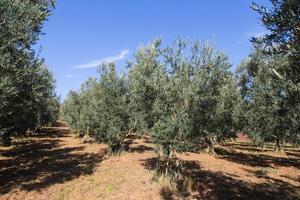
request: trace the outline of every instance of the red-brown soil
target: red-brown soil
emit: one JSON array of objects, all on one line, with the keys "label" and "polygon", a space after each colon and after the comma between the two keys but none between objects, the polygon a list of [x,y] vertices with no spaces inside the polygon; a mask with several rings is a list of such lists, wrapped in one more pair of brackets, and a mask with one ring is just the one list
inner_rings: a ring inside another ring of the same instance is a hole
[{"label": "red-brown soil", "polygon": [[229,142],[225,146],[216,148],[217,156],[200,153],[185,153],[176,155],[177,160],[182,164],[178,170],[183,178],[175,179],[155,176],[154,170],[157,160],[154,151],[154,145],[147,139],[128,139],[129,149],[120,156],[105,156],[106,145],[100,144],[83,144],[80,139],[75,138],[69,131],[67,127],[58,127],[56,128],[43,129],[44,133],[24,139],[15,140],[13,146],[8,148],[0,147],[0,200],[13,199],[19,200],[24,199],[33,199],[37,200],[44,199],[50,200],[55,199],[59,200],[66,199],[74,200],[85,199],[89,200],[98,199],[150,199],[216,199],[221,200],[225,199],[286,200],[295,200],[300,199],[300,149],[287,148],[285,153],[276,153],[271,151],[271,146],[263,151],[246,142]]}]

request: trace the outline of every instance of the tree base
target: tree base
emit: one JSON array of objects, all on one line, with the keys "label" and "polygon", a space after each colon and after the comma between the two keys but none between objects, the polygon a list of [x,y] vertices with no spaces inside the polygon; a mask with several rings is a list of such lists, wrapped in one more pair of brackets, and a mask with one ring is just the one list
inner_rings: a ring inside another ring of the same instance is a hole
[{"label": "tree base", "polygon": [[284,152],[283,148],[281,147],[275,147],[274,151],[277,152]]},{"label": "tree base", "polygon": [[216,155],[216,153],[214,149],[214,146],[209,146],[205,148],[205,152],[209,154]]},{"label": "tree base", "polygon": [[6,147],[11,146],[11,138],[9,137],[5,138],[1,138],[0,141],[0,146],[2,146]]},{"label": "tree base", "polygon": [[283,152],[284,151],[282,145],[283,147],[282,143],[284,143],[278,139],[277,139],[275,144],[274,151],[279,152]]}]

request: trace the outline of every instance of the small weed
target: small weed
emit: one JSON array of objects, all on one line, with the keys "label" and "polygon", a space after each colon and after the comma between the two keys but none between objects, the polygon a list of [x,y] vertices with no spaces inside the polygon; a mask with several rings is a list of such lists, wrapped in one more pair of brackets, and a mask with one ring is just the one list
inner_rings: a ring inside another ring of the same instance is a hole
[{"label": "small weed", "polygon": [[67,195],[72,191],[68,189],[62,189],[59,194],[59,200],[61,200],[65,199],[66,195]]},{"label": "small weed", "polygon": [[255,173],[256,173],[256,176],[261,177],[269,175],[267,174],[272,174],[276,173],[276,170],[274,168],[270,167],[263,167],[259,168]]},{"label": "small weed", "polygon": [[91,183],[95,182],[94,181],[94,177],[90,176],[90,178],[89,176],[87,180]]},{"label": "small weed", "polygon": [[112,185],[110,185],[106,188],[107,192],[112,193],[117,189]]}]

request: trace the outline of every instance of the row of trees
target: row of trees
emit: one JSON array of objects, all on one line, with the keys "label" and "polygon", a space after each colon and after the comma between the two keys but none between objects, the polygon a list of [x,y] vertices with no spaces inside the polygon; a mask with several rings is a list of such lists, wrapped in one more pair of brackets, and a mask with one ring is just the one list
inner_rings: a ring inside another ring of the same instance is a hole
[{"label": "row of trees", "polygon": [[138,50],[136,54],[136,61],[129,64],[129,71],[127,75],[117,76],[114,64],[103,64],[100,70],[100,78],[88,80],[79,92],[70,92],[64,104],[64,118],[73,129],[82,132],[88,132],[94,135],[98,140],[108,143],[112,151],[118,151],[121,147],[124,139],[129,130],[133,130],[140,134],[147,133],[151,134],[153,141],[162,147],[166,156],[173,150],[182,150],[197,143],[205,143],[209,150],[213,152],[213,142],[221,141],[234,136],[237,130],[237,115],[240,96],[237,89],[237,80],[229,70],[230,66],[228,59],[224,54],[215,50],[211,44],[201,44],[197,41],[188,46],[183,40],[179,39],[174,47],[162,47],[160,40],[156,40],[145,47]]},{"label": "row of trees", "polygon": [[41,0],[34,1],[30,0],[1,0],[0,3],[0,91],[0,143],[4,145],[10,145],[11,135],[18,135],[23,134],[29,130],[35,130],[37,127],[53,123],[57,119],[59,111],[59,100],[54,91],[55,82],[52,74],[45,66],[43,60],[38,57],[32,47],[37,41],[41,32],[42,25],[51,12],[54,2]]},{"label": "row of trees", "polygon": [[255,143],[262,146],[267,142],[276,142],[276,150],[281,150],[283,142],[291,142],[295,144],[300,142],[300,123],[299,115],[300,111],[299,34],[299,1],[277,0],[271,0],[273,11],[253,3],[252,8],[260,13],[263,23],[270,32],[263,37],[252,38],[253,50],[249,57],[242,62],[235,73],[230,70],[231,66],[226,55],[216,50],[212,44],[202,44],[198,41],[189,43],[178,38],[175,45],[163,47],[159,39],[140,49],[135,54],[135,61],[128,63],[128,73],[124,75],[117,75],[114,64],[103,64],[100,69],[100,78],[88,80],[79,92],[71,92],[64,103],[63,111],[65,119],[74,131],[90,133],[101,142],[106,142],[113,152],[119,151],[128,132],[134,131],[140,134],[146,133],[150,134],[153,142],[162,148],[165,156],[169,156],[171,151],[183,151],[198,148],[205,148],[210,152],[214,152],[213,144],[217,142],[222,143],[227,139],[235,137],[237,131],[242,131],[249,135]]}]

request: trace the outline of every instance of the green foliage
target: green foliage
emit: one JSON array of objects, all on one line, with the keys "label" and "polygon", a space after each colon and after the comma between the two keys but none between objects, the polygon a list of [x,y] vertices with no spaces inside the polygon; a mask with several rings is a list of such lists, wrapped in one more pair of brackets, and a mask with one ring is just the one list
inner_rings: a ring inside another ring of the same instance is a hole
[{"label": "green foliage", "polygon": [[162,66],[159,60],[160,52],[159,48],[160,42],[158,38],[154,43],[147,46],[138,50],[135,55],[136,60],[135,63],[131,63],[130,70],[128,76],[129,98],[130,121],[131,127],[137,131],[138,133],[149,132],[153,126],[157,119],[157,113],[154,112],[153,106],[158,94],[158,90],[157,86],[160,77],[158,77]]},{"label": "green foliage", "polygon": [[76,130],[80,130],[79,122],[80,110],[80,97],[78,93],[74,91],[70,91],[63,105],[63,117],[70,127]]},{"label": "green foliage", "polygon": [[108,144],[112,152],[118,152],[122,146],[122,143],[128,131],[128,119],[127,106],[128,102],[127,95],[127,86],[126,81],[124,76],[119,77],[116,73],[114,64],[107,65],[109,66],[103,65],[100,71],[100,77],[99,84],[96,91],[97,101],[96,111],[98,114],[96,120],[102,123],[94,130],[102,137],[104,142]]},{"label": "green foliage", "polygon": [[127,91],[127,84],[124,76],[118,76],[115,71],[115,64],[104,64],[99,69],[100,77],[98,81],[94,79],[89,79],[82,87],[81,91],[78,93],[74,92],[70,92],[64,104],[63,108],[64,118],[71,127],[73,129],[80,132],[91,134],[99,141],[103,142],[109,145],[111,153],[116,153],[121,150],[123,142],[128,131],[129,117],[127,113],[128,98]]},{"label": "green foliage", "polygon": [[159,116],[162,116],[154,127],[153,136],[155,142],[162,145],[164,149],[180,150],[188,147],[194,144],[206,146],[210,152],[214,152],[213,148],[213,144],[235,136],[237,126],[236,119],[234,117],[234,111],[239,99],[239,97],[236,89],[237,85],[232,73],[229,70],[230,66],[227,57],[222,53],[214,50],[212,44],[206,44],[202,45],[197,41],[191,44],[190,51],[187,51],[187,45],[183,40],[179,39],[175,48],[168,47],[163,50],[166,66],[165,68],[169,70],[166,83],[162,84],[164,88],[161,91],[161,97],[156,104],[160,104],[165,108],[157,107],[161,110],[166,110]]},{"label": "green foliage", "polygon": [[270,71],[273,68],[279,68],[288,63],[287,57],[265,56],[262,54],[262,50],[260,46],[255,46],[255,48],[249,59],[244,61],[240,66],[238,70],[242,95],[244,100],[244,107],[243,111],[247,119],[247,123],[244,127],[245,132],[249,134],[254,140],[258,144],[262,145],[266,142],[272,141],[277,143],[277,148],[281,148],[280,143],[290,140],[294,137],[293,135],[299,126],[299,122],[297,119],[298,112],[294,108],[294,106],[289,103],[290,98],[288,90],[290,89],[290,85],[283,80],[278,80],[274,81]]},{"label": "green foliage", "polygon": [[41,59],[37,58],[34,51],[31,46],[35,44],[38,39],[41,32],[42,25],[49,15],[51,11],[52,5],[50,1],[41,1],[19,0],[15,1],[7,0],[0,1],[0,41],[1,45],[0,50],[0,119],[0,141],[5,144],[9,144],[11,134],[23,134],[29,129],[34,129],[40,126],[46,125],[56,120],[59,107],[58,99],[54,93],[54,82],[52,74],[45,68]]},{"label": "green foliage", "polygon": [[269,32],[268,34],[261,38],[252,38],[252,41],[263,44],[268,47],[263,50],[267,53],[274,55],[283,55],[287,56],[289,61],[289,65],[282,66],[278,71],[279,77],[282,76],[295,83],[300,83],[300,17],[300,1],[296,0],[270,0],[273,6],[271,9],[255,4],[252,5],[252,8],[260,14],[262,22]]},{"label": "green foliage", "polygon": [[[265,59],[263,64],[256,64],[254,63],[250,64],[253,68],[250,73],[251,78],[257,74],[261,77],[267,76],[267,80],[257,80],[261,78],[254,79],[258,83],[265,84],[266,88],[262,88],[255,92],[256,96],[260,96],[268,90],[270,92],[264,95],[269,95],[270,96],[260,100],[261,104],[266,104],[266,108],[272,103],[272,109],[268,111],[269,115],[264,117],[273,116],[268,120],[274,122],[274,116],[276,112],[279,116],[275,125],[281,127],[276,131],[281,132],[276,134],[275,138],[280,138],[294,142],[299,141],[300,114],[300,29],[300,1],[294,0],[271,0],[273,7],[269,9],[253,3],[252,8],[260,14],[262,22],[269,32],[260,38],[252,38],[253,43],[260,45],[260,55],[255,58],[252,55],[252,59],[257,60]],[[265,56],[268,58],[261,58]],[[263,123],[264,119],[260,122]]]},{"label": "green foliage", "polygon": [[228,138],[234,137],[238,126],[236,114],[240,99],[237,87],[237,81],[229,70],[230,66],[227,57],[222,53],[215,50],[212,45],[208,44],[201,45],[199,41],[191,43],[190,48],[183,39],[178,39],[175,46],[162,47],[161,42],[158,38],[152,43],[139,49],[136,54],[136,60],[130,64],[128,76],[117,76],[114,69],[114,65],[105,65],[101,68],[99,81],[92,79],[85,83],[79,93],[71,92],[64,104],[64,110],[65,119],[74,130],[91,133],[100,141],[107,143],[112,150],[121,148],[126,132],[133,129],[141,133],[149,133],[154,143],[161,148],[165,157],[169,157],[171,151],[182,151],[189,150],[193,147],[209,146],[212,153],[214,143],[223,141]]}]

